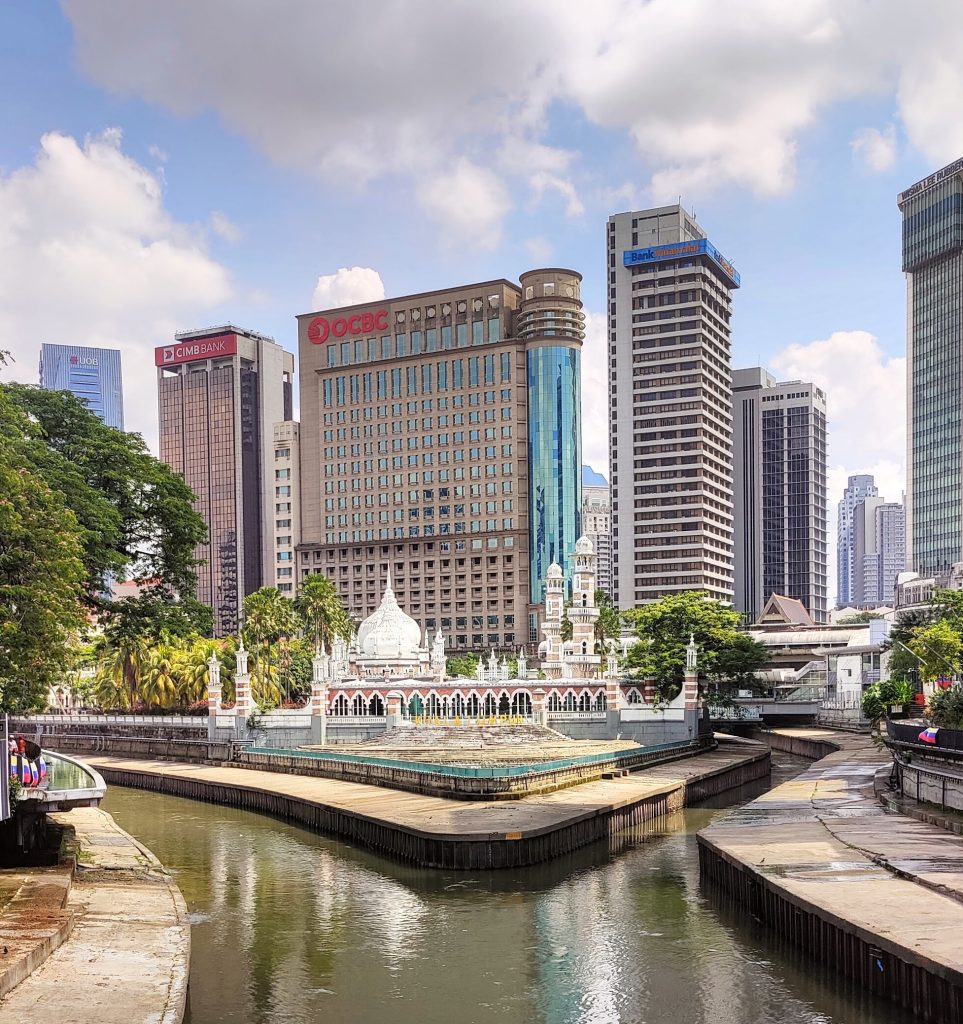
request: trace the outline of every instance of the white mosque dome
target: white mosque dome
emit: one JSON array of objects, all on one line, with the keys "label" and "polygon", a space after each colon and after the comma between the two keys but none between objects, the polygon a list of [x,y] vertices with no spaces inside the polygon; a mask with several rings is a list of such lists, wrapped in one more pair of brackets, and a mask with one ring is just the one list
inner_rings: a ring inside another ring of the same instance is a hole
[{"label": "white mosque dome", "polygon": [[553,562],[549,567],[547,574],[547,578],[561,578],[563,575],[561,567],[557,563]]},{"label": "white mosque dome", "polygon": [[588,537],[584,535],[578,539],[575,546],[575,555],[592,555],[594,552],[594,547],[593,543]]},{"label": "white mosque dome", "polygon": [[398,604],[391,587],[390,574],[379,608],[360,624],[357,634],[357,644],[362,655],[375,658],[413,658],[421,645],[421,631],[417,622],[403,611]]}]

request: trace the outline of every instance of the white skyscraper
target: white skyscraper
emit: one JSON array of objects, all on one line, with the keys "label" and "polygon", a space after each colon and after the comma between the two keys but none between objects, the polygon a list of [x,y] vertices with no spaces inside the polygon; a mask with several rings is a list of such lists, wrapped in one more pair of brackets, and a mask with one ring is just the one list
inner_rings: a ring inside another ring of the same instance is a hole
[{"label": "white skyscraper", "polygon": [[724,602],[733,601],[732,414],[730,335],[731,293],[741,284],[737,271],[706,238],[703,230],[680,205],[612,215],[607,224],[608,338],[610,397],[610,480],[612,497],[613,599],[625,609],[678,591],[701,590]]},{"label": "white skyscraper", "polygon": [[855,556],[854,545],[853,516],[856,505],[869,497],[877,496],[878,492],[872,475],[856,475],[850,476],[838,508],[837,545],[837,608],[844,608],[850,606],[853,600],[853,561]]}]

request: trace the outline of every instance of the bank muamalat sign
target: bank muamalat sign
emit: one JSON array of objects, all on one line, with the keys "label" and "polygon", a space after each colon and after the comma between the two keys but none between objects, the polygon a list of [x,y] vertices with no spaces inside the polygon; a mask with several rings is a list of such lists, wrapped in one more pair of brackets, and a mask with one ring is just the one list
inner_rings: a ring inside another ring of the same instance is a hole
[{"label": "bank muamalat sign", "polygon": [[155,366],[168,366],[190,361],[232,355],[237,352],[237,340],[234,333],[207,338],[177,342],[172,345],[155,348]]},{"label": "bank muamalat sign", "polygon": [[338,338],[368,334],[387,330],[389,325],[388,310],[383,309],[378,311],[355,314],[344,317],[329,318],[324,316],[317,316],[311,319],[307,327],[307,338],[313,344],[324,344],[331,336]]}]

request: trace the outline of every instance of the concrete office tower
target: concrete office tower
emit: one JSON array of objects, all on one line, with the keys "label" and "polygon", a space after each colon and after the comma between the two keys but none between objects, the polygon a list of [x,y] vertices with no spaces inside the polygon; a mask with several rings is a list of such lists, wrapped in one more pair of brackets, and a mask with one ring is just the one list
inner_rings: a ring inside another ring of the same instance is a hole
[{"label": "concrete office tower", "polygon": [[298,578],[320,570],[336,581],[351,615],[361,619],[376,611],[389,571],[397,599],[425,630],[442,629],[457,650],[515,647],[539,641],[538,608],[548,567],[556,561],[567,575],[578,537],[581,504],[580,353],[584,330],[579,273],[549,268],[523,274],[518,285],[503,279],[298,316],[301,383],[302,542],[298,550]]},{"label": "concrete office tower", "polygon": [[592,541],[596,557],[597,573],[596,582],[598,587],[611,597],[612,588],[611,533],[611,508],[610,489],[604,477],[590,470],[590,467],[583,467],[582,533]]},{"label": "concrete office tower", "polygon": [[215,633],[223,635],[237,631],[242,599],[257,588],[275,583],[275,519],[294,515],[291,483],[275,478],[274,423],[292,419],[293,356],[271,339],[230,325],[177,334],[174,344],[154,350],[158,377],[160,458],[182,475],[196,496],[195,507],[208,525],[210,539],[195,552],[203,562],[198,571],[197,599],[214,607]]},{"label": "concrete office tower", "polygon": [[727,604],[733,597],[732,422],[730,337],[731,293],[741,282],[735,269],[706,238],[702,229],[680,205],[614,215],[608,221],[606,243],[609,308],[610,451],[614,600],[623,609],[679,591],[702,590]]},{"label": "concrete office tower", "polygon": [[121,355],[119,350],[70,345],[44,343],[41,347],[39,374],[40,387],[49,390],[67,390],[84,402],[106,425],[124,430],[124,422]]},{"label": "concrete office tower", "polygon": [[764,369],[757,367],[733,371],[733,432],[735,607],[750,622],[755,622],[772,593],[799,599],[817,624],[827,620],[827,582],[826,401],[824,392],[813,384],[796,381],[779,383]]},{"label": "concrete office tower", "polygon": [[925,576],[947,573],[953,564],[963,561],[963,463],[963,350],[960,321],[963,298],[963,158],[911,186],[897,197],[902,217],[902,263],[907,285],[907,555],[909,567]]},{"label": "concrete office tower", "polygon": [[[290,494],[275,494],[275,507],[272,519],[274,548],[272,585],[276,586],[285,596],[295,597],[295,550],[301,539],[300,452],[300,423],[290,420],[275,423],[273,429],[274,451],[273,478],[272,488],[290,487]],[[290,505],[287,511],[279,510],[277,506]]]},{"label": "concrete office tower", "polygon": [[900,503],[889,503],[875,496],[866,498],[856,506],[853,516],[854,549],[852,606],[859,608],[873,608],[894,603],[896,578],[905,568],[905,509]]},{"label": "concrete office tower", "polygon": [[873,475],[850,475],[837,511],[837,589],[836,608],[850,607],[853,601],[855,544],[854,527],[854,513],[856,506],[867,498],[876,497],[878,493]]}]

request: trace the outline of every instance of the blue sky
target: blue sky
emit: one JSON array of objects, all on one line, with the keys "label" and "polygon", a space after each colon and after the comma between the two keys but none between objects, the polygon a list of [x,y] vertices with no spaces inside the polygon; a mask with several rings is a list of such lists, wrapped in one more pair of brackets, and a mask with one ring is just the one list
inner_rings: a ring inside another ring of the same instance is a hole
[{"label": "blue sky", "polygon": [[295,315],[312,309],[315,297],[366,299],[379,278],[388,296],[518,273],[543,264],[574,267],[584,274],[583,301],[591,316],[585,363],[586,459],[607,473],[602,355],[603,233],[608,214],[682,197],[714,242],[742,272],[733,321],[735,365],[765,364],[782,377],[801,376],[826,386],[830,409],[830,504],[834,506],[847,473],[875,471],[887,499],[899,498],[903,468],[904,283],[899,266],[898,191],[963,152],[962,6],[942,0],[921,0],[909,26],[895,1],[804,0],[792,5],[743,0],[725,6],[707,0],[460,4],[222,0],[39,1],[0,6],[0,344],[18,359],[9,375],[32,380],[42,341],[116,345],[123,349],[127,420],[153,443],[157,428],[151,351],[174,331],[229,321],[268,333],[294,350]]}]

